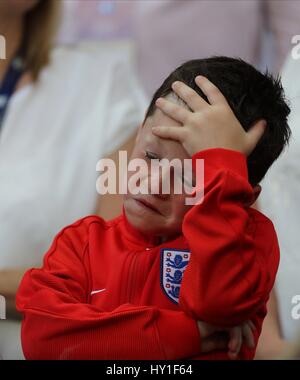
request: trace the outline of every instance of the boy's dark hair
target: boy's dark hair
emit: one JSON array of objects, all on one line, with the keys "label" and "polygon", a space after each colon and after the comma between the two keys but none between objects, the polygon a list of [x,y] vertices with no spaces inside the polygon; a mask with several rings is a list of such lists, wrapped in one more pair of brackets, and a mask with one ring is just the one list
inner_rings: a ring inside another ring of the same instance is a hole
[{"label": "boy's dark hair", "polygon": [[263,74],[247,63],[240,59],[219,56],[205,59],[192,60],[185,63],[180,66],[171,73],[155,93],[146,113],[145,119],[153,114],[156,109],[155,102],[158,97],[165,97],[172,92],[171,84],[175,81],[180,81],[185,83],[192,88],[198,93],[208,102],[207,98],[196,84],[194,79],[198,75],[202,75],[206,77],[219,88],[227,100],[235,115],[245,130],[248,130],[252,124],[260,119],[266,119],[267,126],[263,136],[247,159],[249,179],[249,181],[253,186],[257,184],[262,180],[270,166],[278,157],[288,143],[291,133],[287,120],[290,110],[286,102],[280,78],[275,78],[267,72]]}]

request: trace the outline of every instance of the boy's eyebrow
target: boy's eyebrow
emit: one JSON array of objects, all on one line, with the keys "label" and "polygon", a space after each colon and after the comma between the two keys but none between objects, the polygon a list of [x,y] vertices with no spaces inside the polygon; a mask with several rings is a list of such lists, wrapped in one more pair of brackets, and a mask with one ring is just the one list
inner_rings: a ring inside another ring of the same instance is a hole
[{"label": "boy's eyebrow", "polygon": [[156,136],[152,135],[150,138],[146,139],[145,145],[145,149],[146,149],[154,153],[163,158],[166,154],[164,147],[163,139],[160,138]]},{"label": "boy's eyebrow", "polygon": [[164,146],[161,140],[163,140],[158,138],[157,139],[149,141],[146,143],[149,145],[149,149],[152,150],[157,151],[159,151],[154,153],[161,153],[163,152],[163,148]]}]

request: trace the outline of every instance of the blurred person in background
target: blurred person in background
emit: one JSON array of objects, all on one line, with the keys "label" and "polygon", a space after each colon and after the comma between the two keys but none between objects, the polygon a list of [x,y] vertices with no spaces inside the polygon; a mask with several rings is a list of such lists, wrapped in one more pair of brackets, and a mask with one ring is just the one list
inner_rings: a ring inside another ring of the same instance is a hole
[{"label": "blurred person in background", "polygon": [[139,0],[134,1],[128,0],[64,0],[64,21],[60,30],[59,39],[64,42],[74,42],[87,39],[106,39],[123,38],[132,39],[136,45],[137,65],[141,80],[148,94],[151,95],[161,82],[164,77],[175,67],[188,59],[207,57],[213,55],[223,55],[239,57],[264,70],[266,65],[273,72],[279,71],[289,50],[291,37],[299,32],[300,12],[300,0],[245,0],[241,1],[231,0],[153,0],[149,1]]},{"label": "blurred person in background", "polygon": [[260,207],[272,220],[276,228],[281,249],[281,258],[275,286],[268,305],[268,314],[264,323],[257,352],[257,359],[268,359],[285,356],[299,339],[300,321],[300,236],[299,232],[300,222],[299,197],[300,191],[300,74],[300,59],[296,59],[290,55],[282,71],[282,81],[287,99],[290,103],[291,111],[289,119],[289,124],[292,131],[292,135],[289,147],[283,155],[280,161],[276,162],[265,179],[263,185],[263,191],[260,197]]},{"label": "blurred person in background", "polygon": [[[135,1],[129,0],[62,0],[64,17],[57,37],[60,43],[66,44],[75,43],[79,41],[90,40],[108,40],[133,39],[133,25],[136,15],[135,10],[139,0]],[[146,2],[142,0],[143,4]]]},{"label": "blurred person in background", "polygon": [[61,2],[54,0],[0,0],[0,34],[6,39],[6,59],[0,59],[0,277],[0,294],[6,297],[8,319],[0,321],[0,356],[4,359],[23,359],[20,343],[20,323],[15,319],[15,294],[24,272],[28,267],[41,265],[42,257],[54,234],[65,225],[87,214],[100,213],[108,220],[120,212],[121,196],[99,196],[96,191],[96,164],[99,159],[105,157],[115,158],[119,148],[123,150],[130,149],[137,126],[142,120],[144,109],[144,97],[132,72],[130,64],[126,57],[122,59],[113,53],[109,54],[96,47],[87,51],[79,46],[53,48],[53,41],[58,25]]},{"label": "blurred person in background", "polygon": [[164,77],[173,67],[187,59],[199,58],[214,55],[223,55],[239,57],[262,69],[267,65],[271,71],[276,72],[280,69],[289,50],[291,37],[295,34],[299,34],[300,12],[300,1],[288,0],[283,1],[273,0],[245,0],[241,1],[231,0],[199,1],[189,0],[155,0],[151,1],[135,1],[138,15],[135,19],[135,34],[137,41],[137,57],[139,71],[147,92],[151,94]]}]

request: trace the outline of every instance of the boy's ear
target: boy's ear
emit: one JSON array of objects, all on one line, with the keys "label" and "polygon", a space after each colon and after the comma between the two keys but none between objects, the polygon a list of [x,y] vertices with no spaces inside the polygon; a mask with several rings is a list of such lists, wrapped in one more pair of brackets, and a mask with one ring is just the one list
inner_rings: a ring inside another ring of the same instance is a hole
[{"label": "boy's ear", "polygon": [[260,194],[262,189],[260,185],[256,185],[253,189],[254,202],[256,201]]},{"label": "boy's ear", "polygon": [[262,189],[260,185],[257,185],[253,187],[253,192],[252,197],[249,202],[248,202],[244,205],[247,207],[249,207],[255,203],[258,198],[260,194]]}]

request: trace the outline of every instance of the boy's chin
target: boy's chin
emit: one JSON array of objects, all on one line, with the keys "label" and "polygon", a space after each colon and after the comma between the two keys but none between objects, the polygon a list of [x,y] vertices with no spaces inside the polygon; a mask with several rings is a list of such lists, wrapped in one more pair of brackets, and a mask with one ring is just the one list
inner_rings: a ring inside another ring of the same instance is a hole
[{"label": "boy's chin", "polygon": [[158,220],[154,222],[153,218],[149,217],[149,218],[145,216],[141,217],[138,215],[132,215],[130,212],[126,213],[126,207],[125,212],[127,220],[133,228],[140,232],[141,234],[150,238],[154,238],[162,242],[172,239],[172,237],[177,236],[180,232],[176,231],[172,231],[166,227],[166,223],[162,220],[163,221]]},{"label": "boy's chin", "polygon": [[149,235],[150,236],[154,236],[158,234],[161,230],[160,226],[156,223],[155,224],[151,218],[152,217],[147,217],[145,214],[142,218],[140,215],[136,215],[130,213],[130,212],[125,214],[129,223],[136,229],[143,234]]},{"label": "boy's chin", "polygon": [[141,213],[134,208],[130,202],[126,203],[125,201],[124,208],[126,217],[131,226],[132,226],[141,233],[145,235],[152,236],[156,236],[161,232],[164,225],[164,222],[160,216],[153,215],[149,212],[145,211]]},{"label": "boy's chin", "polygon": [[179,234],[181,230],[181,226],[176,226],[172,223],[167,218],[160,214],[147,209],[142,208],[132,199],[128,198],[124,200],[124,209],[126,217],[129,223],[137,230],[141,233],[150,237],[166,236],[175,236]]}]

